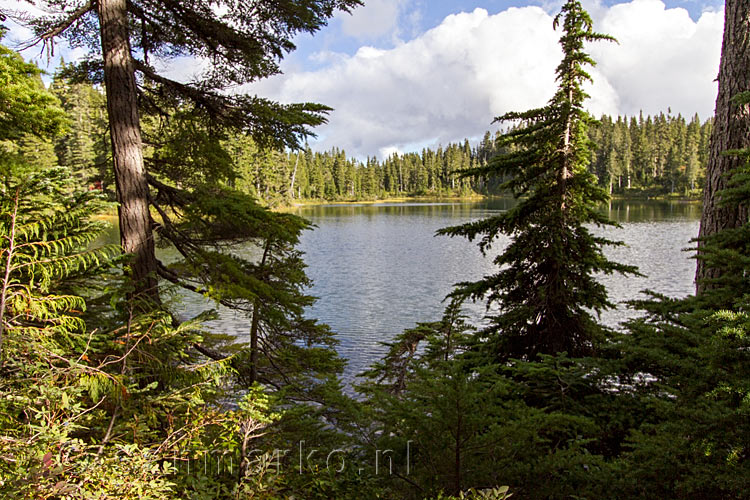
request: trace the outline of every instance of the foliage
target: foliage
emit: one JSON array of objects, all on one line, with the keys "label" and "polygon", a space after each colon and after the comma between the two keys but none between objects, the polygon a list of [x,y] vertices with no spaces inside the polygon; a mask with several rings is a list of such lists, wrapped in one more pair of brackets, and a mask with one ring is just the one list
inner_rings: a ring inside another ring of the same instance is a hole
[{"label": "foliage", "polygon": [[509,488],[506,486],[489,489],[479,490],[471,488],[465,492],[461,492],[458,496],[445,497],[442,493],[434,499],[436,500],[477,500],[481,499],[494,500],[504,500],[510,498],[513,494],[509,492]]},{"label": "foliage", "polygon": [[607,461],[621,453],[621,444],[647,411],[631,396],[618,397],[612,381],[619,365],[615,362],[590,358],[569,358],[563,354],[542,356],[535,361],[517,361],[500,365],[479,364],[471,355],[473,343],[472,328],[465,323],[457,301],[447,307],[442,321],[421,324],[396,338],[382,362],[376,363],[368,373],[368,382],[358,388],[367,397],[362,420],[369,423],[364,428],[363,446],[391,452],[393,472],[378,478],[393,498],[421,498],[447,493],[454,495],[469,487],[484,488],[490,485],[508,484],[517,498],[539,498],[577,496],[584,498],[605,498],[611,481],[616,475]]},{"label": "foliage", "polygon": [[481,377],[466,371],[463,363],[456,356],[465,349],[468,335],[472,330],[461,313],[461,301],[454,301],[447,307],[441,322],[423,323],[412,329],[407,330],[395,339],[383,361],[375,365],[365,374],[370,381],[358,389],[368,396],[369,417],[372,423],[367,440],[378,450],[395,451],[389,470],[395,468],[396,482],[389,476],[393,495],[402,498],[423,498],[428,493],[433,495],[445,490],[457,495],[468,485],[493,477],[497,469],[495,464],[485,460],[494,448],[495,435],[492,423],[499,420],[498,400],[504,388],[494,377]]},{"label": "foliage", "polygon": [[0,106],[3,110],[0,120],[0,141],[17,140],[25,133],[29,133],[39,136],[49,136],[59,132],[65,123],[64,113],[55,97],[47,92],[39,76],[41,72],[35,65],[24,62],[20,55],[4,46],[0,45]]},{"label": "foliage", "polygon": [[[657,496],[677,498],[745,498],[750,487],[750,440],[750,418],[750,355],[748,306],[750,302],[750,283],[748,279],[750,249],[747,245],[750,223],[736,228],[725,229],[703,240],[701,257],[713,268],[722,271],[700,295],[677,301],[656,296],[650,301],[637,303],[647,314],[646,318],[631,322],[620,341],[625,363],[622,372],[639,381],[633,392],[648,404],[650,415],[634,433],[628,443],[629,449],[622,457],[623,471],[622,498]],[[722,203],[730,205],[743,205],[750,201],[748,185],[749,162],[743,167],[736,169],[728,181],[728,188],[721,193]],[[726,152],[747,156],[746,150]]]},{"label": "foliage", "polygon": [[[101,205],[91,192],[78,192],[67,170],[59,168],[19,177],[15,171],[6,172],[2,185],[12,193],[3,192],[0,228],[3,270],[8,270],[2,282],[2,350],[0,362],[0,495],[24,498],[279,498],[298,486],[295,481],[317,479],[317,473],[279,475],[270,462],[254,451],[286,444],[296,436],[285,429],[298,424],[309,438],[322,432],[315,431],[317,412],[308,407],[308,421],[296,415],[302,408],[281,415],[279,395],[271,395],[258,385],[237,387],[234,366],[242,352],[220,361],[206,361],[194,346],[208,342],[210,335],[201,328],[200,318],[175,325],[170,314],[162,309],[140,314],[134,302],[121,300],[129,291],[112,259],[120,253],[118,247],[90,247],[103,225],[90,219]],[[338,483],[335,491],[346,491]]]},{"label": "foliage", "polygon": [[[165,110],[187,104],[196,118],[248,132],[260,143],[296,146],[300,137],[311,133],[308,127],[323,123],[330,108],[316,103],[281,104],[259,97],[226,92],[222,91],[277,74],[280,60],[296,47],[292,40],[296,34],[317,32],[337,10],[349,11],[361,3],[357,0],[318,0],[262,2],[243,8],[231,2],[171,1],[166,3],[149,0],[127,2],[127,15],[130,20],[130,45],[137,56],[135,68],[146,83],[139,88],[147,112],[161,114],[162,104],[167,103]],[[78,75],[85,74],[93,81],[103,82],[101,74],[103,67],[96,6],[94,2],[52,1],[46,3],[52,13],[38,18],[31,23],[38,36],[48,47],[53,46],[55,37],[63,36],[73,48],[80,47],[90,51],[87,60],[78,67]],[[158,72],[153,63],[188,54],[210,62],[190,83],[182,83],[168,78]]]},{"label": "foliage", "polygon": [[63,62],[54,76],[50,90],[59,100],[68,118],[69,125],[65,133],[56,138],[54,146],[58,164],[71,170],[83,186],[96,186],[103,190],[112,191],[114,187],[114,177],[109,164],[111,150],[107,119],[106,99],[101,88],[96,88],[89,82],[76,82],[67,76],[70,67]]},{"label": "foliage", "polygon": [[644,402],[647,411],[644,419],[624,444],[625,450],[615,463],[620,479],[611,498],[650,498],[654,496],[674,498],[744,498],[748,488],[748,453],[750,446],[748,439],[748,406],[750,363],[748,352],[748,318],[745,312],[722,311],[714,312],[694,308],[694,298],[686,302],[660,301],[641,305],[649,311],[648,319],[632,322],[622,340],[625,365],[622,376],[629,374],[636,382],[630,392]]}]

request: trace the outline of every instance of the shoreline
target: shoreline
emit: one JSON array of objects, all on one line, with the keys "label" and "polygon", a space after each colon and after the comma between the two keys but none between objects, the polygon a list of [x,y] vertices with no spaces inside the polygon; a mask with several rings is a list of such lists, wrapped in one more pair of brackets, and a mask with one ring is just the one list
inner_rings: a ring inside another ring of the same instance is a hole
[{"label": "shoreline", "polygon": [[[274,209],[291,209],[309,206],[338,205],[370,205],[386,203],[425,202],[425,203],[446,201],[461,202],[466,202],[508,198],[511,195],[485,195],[476,194],[465,196],[411,196],[356,200],[339,200],[309,199],[295,200]],[[703,198],[694,196],[674,196],[669,194],[651,195],[643,193],[621,195],[611,195],[611,201],[659,201],[689,203],[701,203]]]},{"label": "shoreline", "polygon": [[456,201],[480,201],[486,199],[493,198],[493,196],[488,196],[477,194],[472,195],[458,196],[409,196],[391,197],[371,199],[325,200],[327,199],[305,199],[293,200],[285,206],[293,208],[307,206],[334,205],[348,205],[367,204],[390,203],[403,203],[412,201],[417,202]]},{"label": "shoreline", "polygon": [[[290,200],[286,203],[273,207],[267,207],[271,210],[283,212],[305,207],[332,205],[374,205],[378,204],[415,202],[419,203],[442,202],[475,202],[479,201],[506,198],[511,196],[473,194],[462,196],[404,196],[356,200],[352,199],[344,200],[306,199]],[[702,196],[675,196],[668,194],[651,195],[646,192],[627,194],[616,194],[611,196],[611,201],[654,201],[688,203],[702,203]],[[114,201],[105,211],[95,216],[95,220],[103,220],[109,222],[116,222],[118,217],[117,206]]]}]

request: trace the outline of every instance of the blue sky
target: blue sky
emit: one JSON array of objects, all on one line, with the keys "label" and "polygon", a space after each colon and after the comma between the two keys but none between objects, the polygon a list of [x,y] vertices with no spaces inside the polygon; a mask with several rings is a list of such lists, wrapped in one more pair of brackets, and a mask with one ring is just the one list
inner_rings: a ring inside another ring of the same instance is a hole
[{"label": "blue sky", "polygon": [[[399,2],[365,0],[365,8],[369,9],[374,5],[386,5],[396,7],[392,9],[383,8],[377,9],[381,14],[391,10],[396,12],[396,30],[401,41],[411,39],[438,25],[449,15],[461,12],[471,12],[477,8],[483,8],[491,14],[499,13],[511,7],[539,6],[554,13],[559,2],[494,0],[477,1],[473,0],[406,0]],[[322,32],[314,36],[299,36],[297,55],[308,63],[311,69],[315,64],[307,58],[319,51],[333,51],[353,55],[363,43],[381,48],[390,48],[395,45],[391,30],[386,30],[379,36],[366,33],[357,36],[345,33],[342,27],[342,20],[349,16],[342,15],[333,20]],[[669,0],[664,2],[667,8],[684,8],[695,22],[705,9],[720,10],[725,2],[718,0]],[[610,6],[621,2],[609,0],[600,3]]]},{"label": "blue sky", "polygon": [[[551,22],[561,1],[455,0],[369,0],[351,15],[340,13],[315,36],[303,35],[296,39],[298,50],[287,56],[282,65],[283,74],[245,87],[243,91],[286,102],[314,101],[334,107],[329,123],[317,129],[318,138],[310,142],[315,149],[342,148],[357,157],[405,152],[469,138],[475,140],[491,127],[492,118],[508,111],[542,106],[555,91],[554,69],[561,57]],[[594,44],[587,48],[599,65],[591,72],[595,80],[588,105],[593,114],[655,114],[668,109],[687,116],[697,113],[704,119],[713,114],[723,21],[723,2],[712,0],[634,0],[626,2],[583,0],[595,23],[595,29],[618,37],[619,44]],[[165,61],[161,66],[171,77],[187,80],[201,71],[201,60]],[[58,46],[58,53],[71,61],[82,54]],[[29,35],[16,27],[9,38],[21,41]],[[0,0],[4,8],[21,6],[19,2]],[[28,59],[38,55],[38,48],[24,54]]]},{"label": "blue sky", "polygon": [[[494,0],[370,0],[352,15],[339,15],[316,36],[298,38],[299,49],[283,63],[284,75],[252,86],[250,90],[284,101],[315,100],[336,108],[328,125],[318,128],[319,138],[313,145],[321,150],[337,146],[358,157],[410,151],[468,138],[476,140],[491,127],[492,118],[510,110],[521,110],[543,105],[554,91],[554,70],[560,56],[552,21],[561,3]],[[713,114],[723,21],[723,1],[639,0],[624,2],[584,0],[597,29],[616,36],[620,44],[595,44],[587,48],[599,63],[592,73],[594,80],[588,109],[596,115],[671,112],[691,116],[697,112],[703,120]]]}]

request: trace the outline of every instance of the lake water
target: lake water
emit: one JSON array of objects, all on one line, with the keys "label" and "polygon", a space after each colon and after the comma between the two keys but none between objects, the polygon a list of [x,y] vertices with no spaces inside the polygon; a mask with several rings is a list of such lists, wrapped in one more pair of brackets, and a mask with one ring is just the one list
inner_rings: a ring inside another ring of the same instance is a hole
[{"label": "lake water", "polygon": [[[298,214],[311,220],[317,227],[303,235],[300,248],[305,252],[309,276],[315,281],[311,293],[320,298],[309,311],[309,316],[329,324],[340,340],[339,353],[350,361],[344,376],[348,381],[386,351],[381,344],[417,322],[435,321],[441,317],[445,298],[456,282],[475,280],[495,270],[490,260],[501,251],[506,241],[501,239],[485,258],[474,244],[464,239],[433,236],[438,229],[489,216],[509,208],[515,203],[507,198],[470,203],[389,203],[304,206],[297,209]],[[638,266],[645,277],[602,276],[612,301],[617,303],[642,297],[641,291],[647,288],[674,298],[692,294],[695,262],[684,249],[691,246],[690,240],[697,235],[700,216],[700,205],[696,203],[653,201],[614,201],[606,211],[622,228],[597,229],[612,239],[624,241],[628,246],[608,249],[607,254],[614,260]],[[221,308],[219,319],[208,324],[211,329],[245,338],[249,331],[249,319]],[[183,317],[190,317],[211,306],[201,297],[193,294],[182,298]],[[612,326],[637,313],[622,306],[602,314],[602,321]],[[475,323],[482,322],[484,304],[468,304],[467,309]],[[163,259],[170,260],[165,250],[161,250]],[[117,231],[108,236],[116,241]]]},{"label": "lake water", "polygon": [[[301,238],[309,273],[314,282],[312,294],[320,298],[309,314],[330,325],[340,340],[339,352],[349,360],[347,378],[359,373],[385,352],[381,344],[417,322],[433,321],[440,318],[444,305],[443,300],[457,282],[476,279],[495,270],[491,259],[500,252],[507,240],[500,239],[485,258],[475,245],[462,238],[434,236],[438,229],[495,214],[512,206],[513,200],[500,199],[469,203],[393,203],[350,205],[328,205],[300,207],[297,213],[309,219],[318,227]],[[692,293],[695,262],[685,250],[697,234],[700,216],[700,205],[695,203],[644,201],[613,201],[606,213],[623,227],[595,231],[626,243],[625,247],[610,248],[607,253],[610,258],[623,263],[638,265],[645,277],[602,276],[612,301],[617,303],[642,297],[640,292],[647,288],[672,297],[681,297]],[[621,305],[616,310],[604,312],[601,319],[612,327],[636,313]],[[484,313],[484,304],[469,304],[468,313],[479,323]]]}]

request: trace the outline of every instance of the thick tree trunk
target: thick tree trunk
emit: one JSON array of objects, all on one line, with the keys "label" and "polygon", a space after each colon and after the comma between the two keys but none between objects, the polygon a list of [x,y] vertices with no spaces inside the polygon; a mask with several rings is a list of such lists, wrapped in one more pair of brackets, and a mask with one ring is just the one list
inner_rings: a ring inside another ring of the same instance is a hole
[{"label": "thick tree trunk", "polygon": [[127,21],[126,0],[97,0],[97,12],[99,17],[104,65],[104,73],[114,166],[121,244],[124,252],[131,254],[131,276],[134,282],[136,296],[159,301],[156,273],[157,269],[148,198],[148,186],[143,163],[142,148],[134,66],[130,47]]},{"label": "thick tree trunk", "polygon": [[[704,237],[713,235],[724,229],[739,227],[748,220],[748,207],[728,207],[720,206],[720,191],[726,187],[726,174],[742,164],[742,160],[734,156],[723,155],[725,151],[747,147],[750,143],[750,107],[737,105],[731,100],[736,94],[750,89],[750,0],[727,0],[725,7],[725,25],[718,82],[719,86],[704,190],[703,207],[699,236]],[[717,269],[708,268],[703,261],[698,260],[696,275],[696,292],[699,294],[710,286],[704,280],[717,277],[721,272]]]}]

